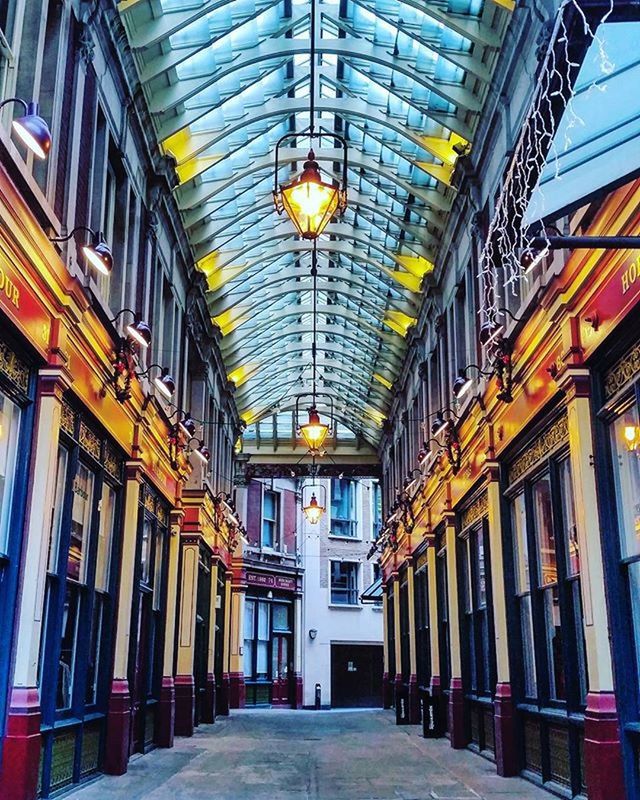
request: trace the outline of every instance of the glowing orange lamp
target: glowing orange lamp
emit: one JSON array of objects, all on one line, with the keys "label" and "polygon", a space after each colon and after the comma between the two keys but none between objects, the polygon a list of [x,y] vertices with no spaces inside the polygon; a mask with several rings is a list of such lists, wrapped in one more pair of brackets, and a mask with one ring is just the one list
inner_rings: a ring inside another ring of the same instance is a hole
[{"label": "glowing orange lamp", "polygon": [[308,504],[303,507],[303,513],[310,524],[317,524],[320,520],[325,511],[324,507],[320,505],[316,497],[315,493],[313,493]]},{"label": "glowing orange lamp", "polygon": [[322,446],[329,432],[329,425],[321,422],[318,411],[314,405],[309,410],[309,422],[300,426],[300,431],[311,452],[318,452]]}]

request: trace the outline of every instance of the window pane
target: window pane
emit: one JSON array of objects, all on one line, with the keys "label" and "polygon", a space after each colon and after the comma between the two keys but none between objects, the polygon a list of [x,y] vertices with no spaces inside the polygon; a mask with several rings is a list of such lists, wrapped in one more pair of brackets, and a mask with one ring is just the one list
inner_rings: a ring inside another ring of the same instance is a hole
[{"label": "window pane", "polygon": [[153,595],[153,610],[159,610],[161,605],[162,579],[163,574],[164,552],[164,537],[161,528],[157,528],[155,533],[154,572]]},{"label": "window pane", "polygon": [[560,617],[559,594],[557,586],[552,586],[544,592],[544,604],[549,682],[549,694],[552,699],[566,700],[566,693],[564,679],[564,663],[562,630]]},{"label": "window pane", "polygon": [[57,568],[60,533],[61,523],[66,485],[68,455],[68,451],[61,447],[58,452],[55,496],[53,513],[52,517],[51,534],[49,542],[48,569],[51,572],[55,572]]},{"label": "window pane", "polygon": [[357,571],[358,565],[354,563],[333,561],[331,564],[331,603],[356,605],[358,601],[357,592]]},{"label": "window pane", "polygon": [[149,581],[150,574],[151,546],[153,533],[152,522],[146,517],[143,523],[141,553],[141,580],[147,584]]},{"label": "window pane", "polygon": [[59,660],[57,690],[56,695],[56,708],[60,711],[71,707],[78,621],[79,615],[79,604],[78,587],[68,583],[66,589],[66,593],[63,614],[61,647]]},{"label": "window pane", "polygon": [[630,450],[625,438],[625,429],[637,428],[640,424],[638,407],[634,405],[622,416],[617,419],[611,427],[614,478],[616,489],[618,520],[620,531],[622,557],[628,557],[640,554],[640,449]]},{"label": "window pane", "polygon": [[516,593],[522,593],[527,592],[530,587],[528,545],[526,531],[526,515],[524,494],[519,494],[515,499],[512,506],[512,520],[514,532],[514,555],[516,582]]},{"label": "window pane", "polygon": [[246,600],[244,610],[244,653],[243,660],[244,664],[243,669],[245,677],[250,678],[254,677],[253,664],[254,643],[255,605],[255,601],[251,600]]},{"label": "window pane", "polygon": [[476,589],[476,604],[478,608],[484,608],[486,605],[486,580],[485,565],[484,542],[483,532],[481,528],[475,532],[474,538],[476,550],[476,578],[477,582]]},{"label": "window pane", "polygon": [[21,411],[19,407],[0,392],[0,554],[8,551],[7,545],[10,527],[10,517],[11,503],[18,450],[18,440]]},{"label": "window pane", "polygon": [[565,556],[568,576],[578,575],[580,571],[580,559],[575,518],[575,511],[570,463],[568,458],[561,460],[558,466],[560,487],[562,499],[562,507]]},{"label": "window pane", "polygon": [[116,492],[107,482],[103,483],[100,511],[100,520],[98,536],[95,587],[100,591],[108,591],[111,550],[115,512]]},{"label": "window pane", "polygon": [[96,703],[98,679],[98,671],[100,660],[100,647],[102,635],[103,609],[103,599],[100,595],[96,595],[93,610],[90,636],[90,640],[87,669],[87,677],[85,702],[90,705]]},{"label": "window pane", "polygon": [[289,623],[288,606],[283,604],[274,604],[272,608],[273,618],[273,630],[288,631],[289,629]]},{"label": "window pane", "polygon": [[273,547],[274,537],[274,522],[264,519],[262,527],[262,547]]},{"label": "window pane", "polygon": [[634,562],[628,566],[630,598],[631,602],[633,622],[633,626],[638,673],[640,674],[640,562]]},{"label": "window pane", "polygon": [[557,569],[551,500],[551,490],[549,477],[545,476],[532,485],[532,494],[536,533],[538,545],[538,555],[540,574],[539,579],[541,587],[557,582]]},{"label": "window pane", "polygon": [[81,582],[86,581],[87,554],[89,542],[93,496],[94,476],[87,467],[79,462],[73,486],[73,496],[70,545],[69,549],[67,573],[68,577]]},{"label": "window pane", "polygon": [[532,613],[531,606],[531,599],[528,594],[520,598],[520,623],[523,648],[525,695],[530,698],[537,698],[537,687],[536,670],[534,654]]}]

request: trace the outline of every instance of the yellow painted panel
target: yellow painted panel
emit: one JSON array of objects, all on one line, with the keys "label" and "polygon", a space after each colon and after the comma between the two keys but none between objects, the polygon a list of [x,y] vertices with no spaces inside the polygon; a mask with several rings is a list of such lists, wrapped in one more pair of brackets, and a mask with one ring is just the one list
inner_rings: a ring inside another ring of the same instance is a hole
[{"label": "yellow painted panel", "polygon": [[240,366],[227,375],[228,380],[232,382],[236,387],[240,387],[244,383],[253,375],[260,365],[254,362]]},{"label": "yellow painted panel", "polygon": [[395,271],[386,267],[383,267],[385,272],[404,287],[415,293],[419,293],[421,289],[422,278],[413,274],[410,272],[401,271],[397,270]]},{"label": "yellow painted panel", "polygon": [[223,335],[227,335],[240,325],[247,321],[251,315],[241,307],[234,307],[213,318],[213,322],[219,327]]},{"label": "yellow painted panel", "polygon": [[391,390],[393,385],[392,382],[387,379],[383,376],[377,373],[373,373],[373,378],[378,381],[378,382],[389,390]]},{"label": "yellow painted panel", "polygon": [[207,156],[199,156],[191,159],[176,167],[176,172],[181,185],[191,180],[215,164],[224,157],[220,155],[209,155]]},{"label": "yellow painted panel", "polygon": [[499,6],[504,8],[509,11],[514,11],[516,4],[513,0],[493,0],[494,3]]},{"label": "yellow painted panel", "polygon": [[417,319],[401,312],[389,310],[384,313],[383,323],[399,334],[404,337],[407,335],[408,331],[417,321]]},{"label": "yellow painted panel", "polygon": [[366,406],[364,410],[366,415],[374,421],[377,425],[381,427],[385,419],[386,419],[385,415],[375,409],[371,408],[370,406]]},{"label": "yellow painted panel", "polygon": [[445,164],[453,167],[456,163],[458,155],[453,148],[458,145],[467,145],[468,141],[458,134],[452,133],[448,139],[437,137],[421,137],[425,148]]},{"label": "yellow painted panel", "polygon": [[429,162],[417,162],[419,167],[436,179],[448,186],[451,186],[451,181],[455,166],[446,164],[441,165]]},{"label": "yellow painted panel", "polygon": [[423,278],[428,273],[432,272],[434,268],[434,264],[426,258],[419,256],[397,255],[396,258],[403,267],[415,276],[419,278]]}]

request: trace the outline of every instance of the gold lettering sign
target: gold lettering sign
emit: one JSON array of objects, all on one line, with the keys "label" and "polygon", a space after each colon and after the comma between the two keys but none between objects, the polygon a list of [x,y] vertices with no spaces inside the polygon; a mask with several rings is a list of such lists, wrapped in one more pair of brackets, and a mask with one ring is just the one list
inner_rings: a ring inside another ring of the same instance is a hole
[{"label": "gold lettering sign", "polygon": [[626,294],[635,283],[640,280],[640,255],[622,273],[621,277],[622,295]]},{"label": "gold lettering sign", "polygon": [[16,310],[20,308],[20,291],[17,285],[12,280],[2,267],[0,267],[0,299],[4,302],[8,302],[15,306]]}]

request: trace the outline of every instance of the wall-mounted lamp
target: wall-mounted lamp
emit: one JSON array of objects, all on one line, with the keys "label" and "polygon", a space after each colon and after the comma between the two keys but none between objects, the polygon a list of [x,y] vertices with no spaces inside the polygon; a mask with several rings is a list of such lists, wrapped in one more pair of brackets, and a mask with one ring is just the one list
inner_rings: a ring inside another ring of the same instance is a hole
[{"label": "wall-mounted lamp", "polygon": [[51,242],[60,243],[68,241],[78,232],[86,232],[90,234],[91,238],[90,243],[82,246],[82,253],[87,262],[102,274],[109,275],[113,267],[113,259],[112,252],[105,240],[101,232],[96,232],[85,226],[77,226],[66,237],[54,237],[50,239]]},{"label": "wall-mounted lamp", "polygon": [[39,108],[37,103],[33,101],[29,103],[20,98],[15,97],[0,101],[0,109],[6,105],[13,103],[23,106],[25,114],[13,120],[12,125],[14,131],[22,141],[37,158],[44,159],[48,155],[52,142],[50,130],[46,122],[39,114]]},{"label": "wall-mounted lamp", "polygon": [[189,413],[184,413],[182,417],[178,424],[184,435],[190,438],[194,437],[196,429],[196,424],[195,422]]},{"label": "wall-mounted lamp", "polygon": [[126,327],[126,331],[129,338],[143,348],[148,348],[152,340],[152,335],[150,326],[143,320],[140,315],[130,309],[126,308],[118,312],[114,318],[109,321],[115,323],[122,314],[129,313],[133,315],[133,320]]},{"label": "wall-mounted lamp", "polygon": [[318,632],[317,629],[313,628],[309,629],[308,633],[309,637],[311,640],[315,640],[317,636]]},{"label": "wall-mounted lamp", "polygon": [[[207,464],[210,460],[211,455],[209,449],[205,445],[204,440],[194,438],[190,441],[194,440],[198,442],[198,446],[190,451],[190,452],[195,454],[203,463]],[[190,444],[191,442],[187,443]]]},{"label": "wall-mounted lamp", "polygon": [[175,391],[176,386],[173,378],[169,373],[167,368],[157,364],[151,364],[146,370],[137,374],[138,377],[144,377],[148,375],[151,369],[156,368],[160,369],[161,373],[154,378],[154,384],[160,393],[167,399],[171,399]]},{"label": "wall-mounted lamp", "polygon": [[458,402],[469,390],[473,384],[473,380],[467,373],[468,370],[473,368],[481,375],[489,376],[493,374],[492,372],[485,371],[475,364],[470,364],[465,367],[460,369],[452,387],[452,392],[454,397]]},{"label": "wall-mounted lamp", "polygon": [[625,444],[630,452],[636,451],[640,452],[640,427],[632,423],[629,423],[624,426],[623,432]]}]

